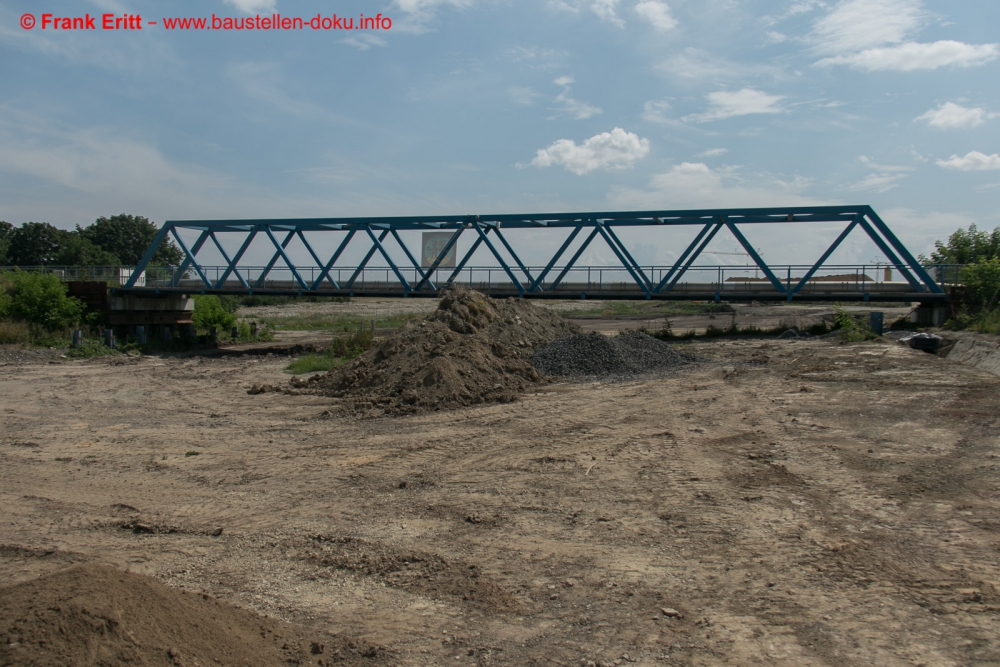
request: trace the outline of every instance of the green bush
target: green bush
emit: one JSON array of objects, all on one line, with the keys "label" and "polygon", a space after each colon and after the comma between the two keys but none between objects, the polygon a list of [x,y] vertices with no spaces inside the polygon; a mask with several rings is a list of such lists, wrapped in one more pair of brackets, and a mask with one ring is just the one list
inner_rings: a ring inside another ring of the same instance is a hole
[{"label": "green bush", "polygon": [[64,329],[81,321],[84,311],[84,304],[75,298],[67,296],[67,286],[54,275],[30,272],[14,271],[0,276],[0,292],[6,293],[8,299],[0,299],[0,313],[13,319],[42,326],[50,331]]},{"label": "green bush", "polygon": [[1000,259],[993,257],[988,259],[982,259],[963,268],[960,274],[960,280],[965,286],[968,291],[969,304],[974,311],[992,311],[1000,301]]},{"label": "green bush", "polygon": [[242,321],[237,325],[238,333],[237,337],[232,340],[237,340],[241,342],[269,342],[274,341],[274,336],[272,330],[265,325],[258,325],[256,336],[251,332],[250,322]]},{"label": "green bush", "polygon": [[860,342],[878,338],[871,328],[869,320],[863,317],[848,314],[839,304],[834,304],[835,316],[834,329],[839,331],[842,342]]},{"label": "green bush", "polygon": [[207,330],[213,327],[217,327],[222,331],[229,330],[237,321],[236,316],[225,308],[219,298],[214,295],[197,295],[193,297],[195,301],[195,308],[192,318],[196,327],[201,330]]},{"label": "green bush", "polygon": [[351,359],[358,356],[372,347],[374,343],[374,338],[372,332],[368,331],[360,333],[354,333],[349,336],[335,338],[330,349],[333,356]]}]

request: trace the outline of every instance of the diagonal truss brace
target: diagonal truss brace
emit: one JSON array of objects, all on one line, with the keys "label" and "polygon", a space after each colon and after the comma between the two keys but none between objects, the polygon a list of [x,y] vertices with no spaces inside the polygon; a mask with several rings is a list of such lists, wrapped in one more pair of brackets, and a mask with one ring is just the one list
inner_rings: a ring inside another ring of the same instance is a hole
[{"label": "diagonal truss brace", "polygon": [[[357,225],[350,227],[347,235],[343,240],[340,245],[327,264],[323,266],[319,277],[313,284],[312,289],[316,290],[323,280],[328,278],[331,270],[333,266],[339,258],[357,232]],[[329,278],[335,289],[340,289],[339,284],[331,278]]]},{"label": "diagonal truss brace", "polygon": [[637,270],[631,257],[623,247],[619,247],[620,242],[606,226],[602,221],[596,221],[597,229],[612,250],[640,288],[646,293],[647,299],[651,297],[650,284],[643,273],[640,278],[641,269]]},{"label": "diagonal truss brace", "polygon": [[851,222],[824,253],[820,258],[795,286],[790,291],[789,296],[789,300],[803,288],[817,271],[826,261],[860,222],[860,217],[855,217]]},{"label": "diagonal truss brace", "polygon": [[788,294],[788,289],[775,275],[752,246],[743,235],[732,221],[723,218],[725,224],[733,235],[751,257],[773,285],[778,293]]},{"label": "diagonal truss brace", "polygon": [[[679,257],[673,266],[652,291],[658,294],[663,288],[675,275],[691,253],[703,238],[715,226],[715,231],[718,232],[718,225],[714,222],[708,222],[700,231]],[[676,279],[667,290],[671,289],[676,282]],[[700,248],[694,257],[701,252]],[[688,268],[685,266],[684,271]]]},{"label": "diagonal truss brace", "polygon": [[570,270],[572,269],[576,262],[599,232],[599,228],[595,226],[583,243],[557,277],[555,281],[550,285],[549,290],[555,290]]},{"label": "diagonal truss brace", "polygon": [[[724,222],[721,218],[716,222],[709,223],[696,238],[685,252],[685,254],[690,251],[693,246],[698,243],[698,239],[704,235],[703,239],[679,270],[677,268],[683,259],[683,255],[668,274],[661,282],[661,287],[669,278],[670,282],[666,287],[666,292],[670,292],[698,257],[711,242],[715,236],[724,226]],[[708,231],[707,236],[704,231]]]},{"label": "diagonal truss brace", "polygon": [[[487,237],[486,233],[477,219],[472,224],[478,233],[481,241],[484,243],[500,264],[518,291],[519,296],[523,297],[525,291],[523,286],[520,281],[516,278],[514,274],[508,265]],[[495,230],[499,235],[499,230]]]},{"label": "diagonal truss brace", "polygon": [[242,277],[237,268],[238,263],[256,236],[260,228],[259,226],[254,226],[253,229],[249,230],[248,234],[242,245],[225,270],[216,285],[216,289],[222,288],[231,273],[236,272],[237,277],[248,290],[252,290],[246,280]]},{"label": "diagonal truss brace", "polygon": [[185,258],[181,265],[174,274],[170,284],[175,285],[181,278],[186,273],[187,269],[193,265],[200,278],[209,289],[213,286],[196,260],[196,256],[207,239],[210,233],[208,230],[203,230],[193,246],[189,249],[180,236],[176,229],[171,229],[172,235],[184,254]]},{"label": "diagonal truss brace", "polygon": [[[355,282],[360,275],[365,270],[367,264],[377,251],[379,247],[377,243],[372,246],[345,285],[345,288],[352,289]],[[369,226],[365,226],[365,230],[372,236],[372,239],[378,242],[384,240],[389,234],[388,228],[382,232],[376,240]]]},{"label": "diagonal truss brace", "polygon": [[554,256],[535,280],[531,284],[528,291],[533,292],[539,289],[545,278],[555,265],[558,260],[580,232],[583,228],[582,224],[573,228],[573,230]]}]

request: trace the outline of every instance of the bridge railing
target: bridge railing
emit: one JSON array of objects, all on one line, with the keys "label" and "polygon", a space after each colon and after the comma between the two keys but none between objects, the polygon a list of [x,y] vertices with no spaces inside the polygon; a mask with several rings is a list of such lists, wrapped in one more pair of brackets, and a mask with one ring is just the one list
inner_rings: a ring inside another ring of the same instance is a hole
[{"label": "bridge railing", "polygon": [[[359,293],[374,291],[434,291],[448,284],[459,284],[486,291],[518,291],[518,283],[525,292],[629,292],[642,290],[628,270],[620,266],[587,266],[521,267],[473,266],[439,269],[428,275],[414,268],[396,267],[334,268],[327,273],[322,283],[316,284],[323,274],[323,268],[314,266],[295,266],[293,271],[287,267],[241,266],[231,271],[227,266],[201,266],[200,273],[190,268],[182,274],[147,276],[145,288],[182,288],[194,291],[262,291],[273,290],[315,292],[350,290]],[[801,293],[833,291],[843,293],[908,292],[913,290],[894,267],[878,264],[826,265],[802,283],[812,266],[803,264],[769,265],[772,275],[783,288]],[[774,281],[756,266],[714,265],[691,266],[675,283],[671,281],[672,265],[649,265],[638,267],[649,287],[660,291],[739,292],[778,293]],[[960,267],[956,265],[931,266],[931,273],[956,280]],[[406,280],[407,289],[399,279]]]},{"label": "bridge railing", "polygon": [[[457,271],[453,268],[441,268],[426,276],[415,268],[367,266],[360,270],[355,267],[332,268],[322,283],[316,284],[324,269],[316,266],[294,266],[294,272],[287,267],[240,266],[226,275],[228,266],[200,266],[201,276],[192,268],[148,266],[134,286],[139,288],[183,289],[192,292],[244,292],[273,290],[318,293],[329,291],[386,292],[406,291],[396,274],[398,270],[411,290],[434,292],[446,284],[460,284],[484,291],[518,291],[511,274],[525,291],[576,294],[583,292],[637,292],[641,289],[628,269],[618,266],[554,266],[509,267],[510,272],[499,266],[466,266]],[[812,267],[804,264],[770,265],[771,273],[787,291],[799,286],[798,294],[829,292],[864,294],[869,293],[910,292],[910,287],[897,270],[884,263],[825,265],[800,286],[801,280]],[[671,278],[672,265],[638,266],[651,289],[660,288],[660,292],[701,292],[738,293],[775,294],[777,290],[773,282],[756,265],[693,265],[673,284]],[[112,286],[123,286],[132,274],[134,266],[78,266],[0,267],[0,271],[24,270],[52,274],[65,281],[103,281]],[[963,265],[953,264],[924,265],[931,277],[940,285],[957,285]],[[304,291],[298,277],[308,286]]]}]

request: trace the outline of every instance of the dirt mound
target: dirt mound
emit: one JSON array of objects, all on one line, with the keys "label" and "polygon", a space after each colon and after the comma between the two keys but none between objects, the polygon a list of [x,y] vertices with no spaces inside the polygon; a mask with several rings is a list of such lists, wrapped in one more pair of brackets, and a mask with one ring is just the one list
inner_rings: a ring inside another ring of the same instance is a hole
[{"label": "dirt mound", "polygon": [[65,666],[100,665],[110,667],[121,665],[250,665],[271,666],[280,664],[385,665],[385,651],[334,637],[311,637],[307,629],[258,616],[215,599],[170,588],[154,579],[88,563],[0,590],[0,665]]},{"label": "dirt mound", "polygon": [[450,290],[441,301],[439,309],[426,320],[409,322],[375,347],[345,366],[294,385],[312,392],[343,399],[345,407],[355,412],[401,414],[487,403],[510,402],[534,384],[548,382],[525,357],[538,348],[579,330],[559,316],[519,300],[494,301],[483,295],[466,289]]},{"label": "dirt mound", "polygon": [[445,324],[454,332],[465,334],[478,334],[491,343],[499,343],[516,350],[523,356],[528,356],[536,350],[560,338],[579,333],[579,327],[547,309],[537,307],[527,301],[511,298],[503,300],[493,300],[477,292],[462,288],[457,288],[448,291],[442,299],[437,310],[427,319]]},{"label": "dirt mound", "polygon": [[668,344],[652,337],[645,333],[636,331],[610,337],[597,333],[576,335],[558,340],[531,355],[531,361],[538,370],[547,375],[584,379],[603,379],[624,380],[671,371],[695,362],[697,357],[680,352]]}]

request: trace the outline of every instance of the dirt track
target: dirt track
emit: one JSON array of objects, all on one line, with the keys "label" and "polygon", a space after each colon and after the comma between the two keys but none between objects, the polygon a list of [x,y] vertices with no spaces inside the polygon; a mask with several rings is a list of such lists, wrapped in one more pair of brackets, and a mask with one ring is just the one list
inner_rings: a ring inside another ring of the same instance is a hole
[{"label": "dirt track", "polygon": [[340,419],[330,398],[245,393],[252,383],[286,381],[284,358],[168,359],[35,363],[0,368],[0,579],[15,583],[86,560],[154,575],[169,585],[207,592],[244,607],[388,647],[401,664],[569,664],[968,665],[1000,664],[998,436],[1000,378],[892,344],[841,345],[827,341],[717,341],[685,348],[716,360],[674,377],[624,385],[558,384],[511,404],[367,422]]}]

